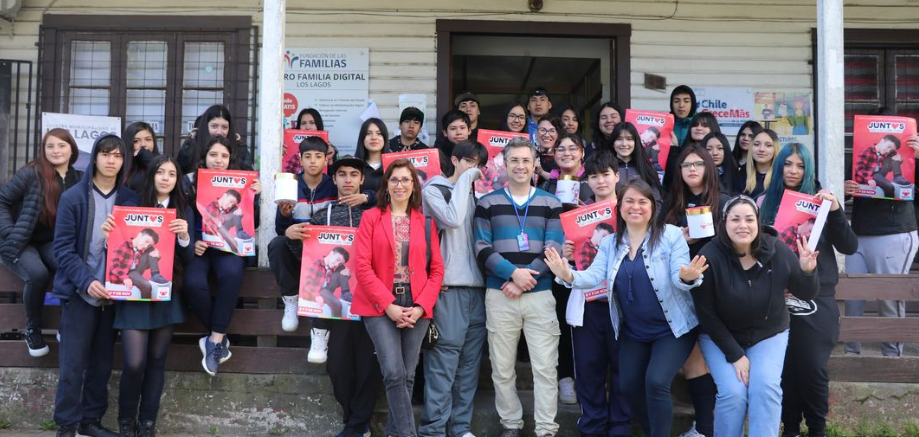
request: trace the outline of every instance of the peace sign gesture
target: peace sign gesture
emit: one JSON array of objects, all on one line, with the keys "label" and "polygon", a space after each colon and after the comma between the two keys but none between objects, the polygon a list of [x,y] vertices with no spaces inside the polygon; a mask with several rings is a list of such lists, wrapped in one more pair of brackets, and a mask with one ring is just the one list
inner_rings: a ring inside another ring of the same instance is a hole
[{"label": "peace sign gesture", "polygon": [[697,255],[693,258],[688,266],[681,266],[679,275],[681,280],[688,283],[693,282],[702,275],[703,272],[708,269],[706,257]]},{"label": "peace sign gesture", "polygon": [[811,250],[808,245],[807,239],[808,238],[802,235],[796,242],[799,256],[800,268],[806,273],[811,273],[817,268],[817,258],[819,255],[819,251]]}]

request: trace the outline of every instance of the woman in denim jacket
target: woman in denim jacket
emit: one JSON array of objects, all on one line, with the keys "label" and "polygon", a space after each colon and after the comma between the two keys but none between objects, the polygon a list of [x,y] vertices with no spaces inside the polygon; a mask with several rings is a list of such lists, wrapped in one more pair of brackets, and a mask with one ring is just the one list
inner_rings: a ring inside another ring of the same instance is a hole
[{"label": "woman in denim jacket", "polygon": [[547,263],[560,282],[567,286],[587,289],[608,281],[608,297],[614,331],[621,344],[619,367],[622,392],[630,402],[632,414],[638,418],[647,435],[654,437],[670,436],[673,411],[670,389],[672,380],[689,355],[696,342],[698,322],[689,290],[702,283],[702,274],[707,268],[705,257],[696,257],[690,263],[688,246],[679,228],[656,221],[657,206],[651,187],[641,179],[633,179],[620,188],[616,235],[604,239],[590,268],[580,272],[572,272],[567,263],[553,248],[546,251]]}]

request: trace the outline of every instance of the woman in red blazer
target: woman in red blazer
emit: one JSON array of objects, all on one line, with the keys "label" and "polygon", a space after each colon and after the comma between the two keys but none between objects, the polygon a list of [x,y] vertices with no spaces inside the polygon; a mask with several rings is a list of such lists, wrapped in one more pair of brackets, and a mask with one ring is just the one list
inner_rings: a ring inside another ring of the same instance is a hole
[{"label": "woman in red blazer", "polygon": [[425,218],[421,212],[421,189],[418,174],[412,164],[407,159],[399,159],[390,164],[383,177],[383,185],[378,192],[379,206],[363,213],[357,237],[356,271],[358,287],[353,296],[351,312],[361,316],[375,347],[383,376],[389,407],[387,436],[414,437],[416,433],[411,402],[412,387],[422,341],[427,331],[442,284],[444,271],[436,230],[432,221],[431,232],[430,268],[427,267],[427,251],[425,235]]}]

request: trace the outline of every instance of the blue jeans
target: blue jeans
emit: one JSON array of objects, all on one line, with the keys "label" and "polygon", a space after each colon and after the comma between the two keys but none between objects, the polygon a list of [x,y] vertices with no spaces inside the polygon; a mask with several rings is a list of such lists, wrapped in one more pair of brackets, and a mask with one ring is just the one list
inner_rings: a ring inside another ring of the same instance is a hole
[{"label": "blue jeans", "polygon": [[727,362],[725,355],[708,335],[702,334],[699,338],[700,347],[718,389],[715,410],[715,437],[744,437],[744,421],[749,411],[749,436],[779,436],[782,399],[781,377],[783,369],[788,341],[788,330],[786,330],[745,349],[745,356],[750,360],[749,386],[745,386],[738,378],[732,363]]},{"label": "blue jeans", "polygon": [[[416,433],[411,398],[416,368],[419,358],[421,345],[431,319],[420,319],[413,328],[398,329],[391,319],[385,315],[374,317],[363,317],[362,319],[373,342],[380,365],[389,408],[389,414],[386,429],[387,435],[398,437],[414,437]],[[395,305],[412,307],[411,292],[407,291],[404,295],[396,295]]]},{"label": "blue jeans", "polygon": [[420,436],[462,436],[471,431],[474,397],[477,389],[483,349],[487,335],[484,288],[453,287],[441,292],[434,308],[434,319],[441,336],[433,348],[424,352],[425,400],[419,431]]}]

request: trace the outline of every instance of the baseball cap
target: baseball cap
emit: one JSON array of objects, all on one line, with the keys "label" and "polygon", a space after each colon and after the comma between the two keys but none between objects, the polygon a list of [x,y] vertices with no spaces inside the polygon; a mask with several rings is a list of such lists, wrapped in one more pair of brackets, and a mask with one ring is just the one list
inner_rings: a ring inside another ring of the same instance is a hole
[{"label": "baseball cap", "polygon": [[467,91],[467,92],[462,93],[455,98],[454,102],[455,106],[459,106],[460,103],[471,100],[479,104],[479,100],[475,94]]},{"label": "baseball cap", "polygon": [[344,155],[337,160],[333,162],[330,168],[330,172],[333,176],[341,166],[350,167],[358,169],[363,174],[364,165],[364,161],[351,155]]},{"label": "baseball cap", "polygon": [[536,96],[543,96],[547,97],[547,99],[551,100],[545,88],[541,87],[536,87],[538,88],[534,88],[529,92],[528,99],[533,97]]}]

